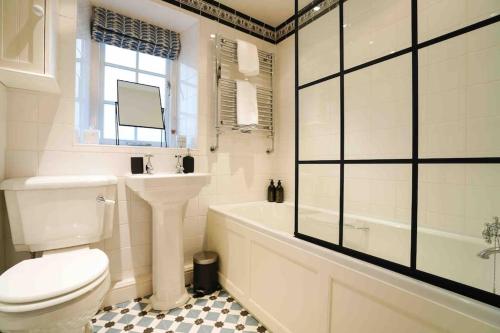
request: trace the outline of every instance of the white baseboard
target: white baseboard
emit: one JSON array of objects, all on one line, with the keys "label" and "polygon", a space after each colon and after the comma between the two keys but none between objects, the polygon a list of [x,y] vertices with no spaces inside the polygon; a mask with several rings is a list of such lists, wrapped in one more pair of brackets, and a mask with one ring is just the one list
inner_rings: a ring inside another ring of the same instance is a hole
[{"label": "white baseboard", "polygon": [[110,289],[103,302],[103,306],[113,305],[119,303],[139,297],[152,294],[152,277],[150,273],[142,275],[122,280],[112,282]]},{"label": "white baseboard", "polygon": [[[122,280],[112,282],[110,289],[103,302],[103,306],[113,305],[119,303],[134,299],[134,298],[141,297],[152,294],[152,276],[150,272],[146,274]],[[193,271],[193,265],[191,264],[184,267],[186,285],[192,283]]]}]

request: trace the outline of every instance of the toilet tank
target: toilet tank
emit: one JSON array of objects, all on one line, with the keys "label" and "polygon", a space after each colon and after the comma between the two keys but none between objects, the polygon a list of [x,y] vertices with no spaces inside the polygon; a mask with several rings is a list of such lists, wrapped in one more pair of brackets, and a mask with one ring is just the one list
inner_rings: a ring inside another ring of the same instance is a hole
[{"label": "toilet tank", "polygon": [[0,189],[5,191],[5,197],[13,243],[17,251],[43,251],[93,243],[111,237],[113,221],[117,179],[115,176],[51,176],[49,177],[38,177],[7,179],[0,184]]}]

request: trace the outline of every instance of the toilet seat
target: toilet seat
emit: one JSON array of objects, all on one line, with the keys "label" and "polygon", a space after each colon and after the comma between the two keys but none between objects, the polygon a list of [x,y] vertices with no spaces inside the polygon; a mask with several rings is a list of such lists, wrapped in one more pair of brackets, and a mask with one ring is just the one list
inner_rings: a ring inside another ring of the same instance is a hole
[{"label": "toilet seat", "polygon": [[57,253],[39,258],[26,260],[12,267],[0,276],[0,312],[22,312],[31,311],[63,303],[75,298],[96,287],[109,275],[108,267],[109,263],[107,256],[100,250],[96,249]]}]

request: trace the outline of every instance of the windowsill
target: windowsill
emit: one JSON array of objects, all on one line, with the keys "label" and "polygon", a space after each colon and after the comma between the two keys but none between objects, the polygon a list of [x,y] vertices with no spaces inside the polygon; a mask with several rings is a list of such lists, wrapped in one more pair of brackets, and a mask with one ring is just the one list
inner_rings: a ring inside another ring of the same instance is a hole
[{"label": "windowsill", "polygon": [[[179,152],[179,150],[187,150],[187,148],[163,147],[136,146],[117,145],[95,144],[90,144],[74,143],[73,146],[74,150],[78,151],[87,152],[106,152],[138,154],[143,154],[151,152],[162,154],[175,154]],[[197,156],[201,149],[195,148],[190,148],[191,153]]]}]

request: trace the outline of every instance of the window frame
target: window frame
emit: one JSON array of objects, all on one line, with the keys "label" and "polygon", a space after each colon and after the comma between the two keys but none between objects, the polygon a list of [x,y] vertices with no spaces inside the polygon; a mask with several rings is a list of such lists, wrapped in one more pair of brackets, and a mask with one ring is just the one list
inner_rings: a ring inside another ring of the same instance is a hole
[{"label": "window frame", "polygon": [[[165,79],[165,89],[164,93],[165,99],[163,103],[164,114],[165,132],[170,133],[172,128],[170,118],[172,111],[172,100],[171,96],[172,86],[172,72],[173,61],[165,58],[165,73],[161,74],[145,70],[139,68],[139,61],[140,51],[127,50],[135,53],[135,68],[117,64],[111,63],[105,61],[107,44],[103,43],[99,43],[99,75],[98,94],[97,98],[98,108],[97,120],[98,128],[101,133],[100,144],[109,145],[116,145],[116,138],[104,138],[104,109],[107,104],[115,108],[115,101],[109,101],[104,99],[105,79],[105,71],[106,67],[114,68],[134,72],[135,78],[134,82],[138,83],[140,74],[150,75],[160,78]],[[120,138],[118,145],[155,147],[163,147],[163,141],[168,140],[164,144],[165,148],[170,146],[169,135],[161,134],[159,141],[138,140],[138,130],[142,127],[126,126],[119,127],[131,127],[134,131],[134,140]]]}]

